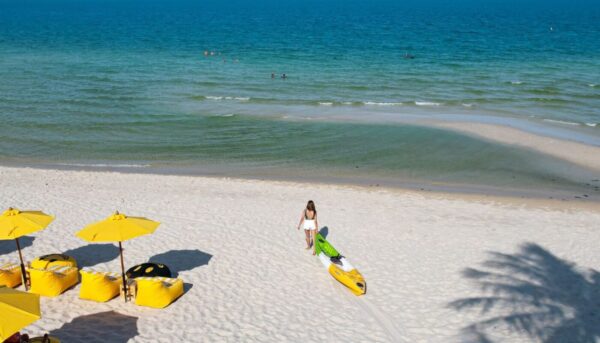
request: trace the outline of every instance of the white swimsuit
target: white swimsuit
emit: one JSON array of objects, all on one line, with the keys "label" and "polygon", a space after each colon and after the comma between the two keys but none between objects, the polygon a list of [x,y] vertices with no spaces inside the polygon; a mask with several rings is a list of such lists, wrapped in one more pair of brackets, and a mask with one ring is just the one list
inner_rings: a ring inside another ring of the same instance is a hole
[{"label": "white swimsuit", "polygon": [[[316,227],[315,219],[308,219],[308,218],[305,210],[303,226],[304,230],[314,230],[318,229]],[[314,214],[315,216],[317,215],[315,214]]]},{"label": "white swimsuit", "polygon": [[316,226],[315,221],[314,219],[305,219],[303,224],[304,230],[316,230]]}]

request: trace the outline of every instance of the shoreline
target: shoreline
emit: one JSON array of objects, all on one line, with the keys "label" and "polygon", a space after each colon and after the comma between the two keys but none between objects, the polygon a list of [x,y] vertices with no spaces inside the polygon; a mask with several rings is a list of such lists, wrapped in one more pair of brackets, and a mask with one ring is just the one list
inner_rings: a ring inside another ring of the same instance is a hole
[{"label": "shoreline", "polygon": [[[156,163],[131,161],[97,161],[55,162],[9,160],[0,162],[0,167],[109,172],[166,175],[175,175],[253,180],[267,180],[307,184],[338,185],[371,189],[395,189],[418,192],[506,198],[586,203],[600,203],[600,146],[596,146],[594,140],[584,143],[586,136],[582,133],[549,125],[543,125],[523,119],[488,116],[472,116],[467,119],[459,115],[389,117],[378,115],[372,118],[371,124],[381,124],[386,122],[395,124],[417,126],[453,132],[496,144],[532,151],[576,166],[586,173],[586,178],[574,179],[571,186],[549,184],[540,188],[530,187],[521,187],[515,184],[508,186],[500,184],[489,185],[483,182],[475,183],[418,178],[390,175],[371,176],[362,172],[343,174],[337,174],[333,171],[316,170],[303,175],[292,168],[254,165],[216,164],[191,164],[161,161]],[[329,116],[325,115],[321,120],[336,122],[340,120],[344,122],[367,123],[364,119]],[[570,134],[582,134],[581,140],[571,140],[564,138]],[[291,117],[283,120],[297,120],[298,118]]]},{"label": "shoreline", "polygon": [[[141,168],[119,168],[101,167],[103,168],[64,166],[55,168],[46,166],[13,166],[0,164],[0,175],[4,174],[6,170],[32,170],[42,172],[90,173],[94,175],[104,176],[109,174],[186,178],[192,180],[224,182],[230,181],[244,183],[258,182],[267,185],[271,184],[295,187],[304,187],[311,185],[341,190],[345,189],[366,192],[379,192],[399,195],[406,194],[440,200],[452,200],[488,204],[501,204],[517,206],[524,206],[528,208],[542,208],[560,210],[588,210],[600,213],[600,201],[588,198],[575,198],[565,195],[561,198],[540,194],[535,195],[526,191],[522,193],[501,192],[501,188],[493,187],[486,188],[490,193],[483,193],[483,188],[475,186],[471,187],[464,185],[443,186],[430,184],[415,184],[411,186],[390,185],[383,183],[364,183],[323,180],[242,176],[189,173],[179,173],[159,172],[155,170],[145,170]],[[512,192],[518,192],[514,188]]]}]

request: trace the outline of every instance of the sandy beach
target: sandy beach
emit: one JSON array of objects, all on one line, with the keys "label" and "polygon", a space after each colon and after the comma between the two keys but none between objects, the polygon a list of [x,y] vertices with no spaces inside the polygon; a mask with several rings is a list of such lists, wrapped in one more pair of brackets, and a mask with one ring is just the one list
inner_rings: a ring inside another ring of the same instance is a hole
[{"label": "sandy beach", "polygon": [[[16,286],[21,251],[26,262],[35,262],[29,273],[32,293],[61,296],[41,298],[41,319],[36,295],[1,289],[0,343],[18,330],[33,337],[47,333],[63,342],[187,342],[600,343],[600,24],[600,2],[522,1],[273,1],[5,0],[0,7],[0,228],[0,285]],[[135,302],[118,297],[104,303],[80,299],[107,299],[118,294],[119,274],[141,263],[165,264],[177,280],[137,279]],[[320,232],[317,258],[306,248],[305,233],[297,226],[309,199],[316,204]],[[83,272],[83,285],[77,269],[43,263],[59,252],[76,260],[79,267],[108,273]]]},{"label": "sandy beach", "polygon": [[[600,255],[598,251],[600,209],[595,204],[560,206],[561,202],[547,202],[486,198],[331,185],[184,176],[122,174],[106,172],[66,171],[0,167],[0,197],[2,207],[12,206],[24,209],[41,209],[57,217],[48,228],[23,241],[25,259],[59,251],[76,257],[80,265],[106,271],[119,271],[118,248],[109,244],[89,244],[76,238],[73,233],[92,221],[103,219],[116,209],[128,214],[143,216],[162,222],[155,234],[125,242],[125,263],[129,266],[150,260],[167,264],[186,284],[186,294],[163,311],[145,308],[118,299],[102,304],[78,299],[79,285],[56,298],[42,298],[43,318],[26,329],[33,334],[48,332],[66,342],[200,342],[270,342],[274,341],[315,342],[483,342],[485,338],[509,342],[541,341],[549,336],[567,337],[575,331],[596,338],[600,309],[598,290]],[[300,213],[308,198],[316,201],[321,226],[326,228],[329,240],[361,271],[368,283],[367,295],[355,297],[328,274],[316,258],[304,249],[303,233],[295,230]],[[12,241],[1,241],[0,262],[18,260]]]}]

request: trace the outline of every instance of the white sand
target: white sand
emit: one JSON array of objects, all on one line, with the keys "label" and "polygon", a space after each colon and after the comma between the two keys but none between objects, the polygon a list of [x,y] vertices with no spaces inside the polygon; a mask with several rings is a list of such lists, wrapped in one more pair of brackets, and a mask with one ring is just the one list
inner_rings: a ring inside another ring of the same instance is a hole
[{"label": "white sand", "polygon": [[[467,268],[478,268],[489,258],[488,251],[516,254],[524,243],[531,242],[548,251],[530,249],[526,264],[518,266],[520,260],[510,259],[514,265],[503,264],[503,272],[527,280],[513,269],[540,277],[541,286],[515,287],[508,298],[525,313],[541,309],[528,301],[539,287],[549,290],[546,295],[536,295],[542,304],[557,302],[563,316],[552,317],[552,325],[581,322],[590,331],[600,316],[599,273],[596,280],[586,279],[587,269],[600,266],[600,208],[562,208],[559,201],[550,206],[538,203],[468,199],[440,195],[336,186],[192,177],[0,168],[0,207],[13,206],[24,209],[41,209],[57,217],[47,229],[34,235],[35,241],[24,249],[25,258],[84,247],[80,263],[102,270],[119,271],[119,262],[114,249],[81,241],[73,234],[89,222],[102,219],[116,209],[128,214],[145,216],[163,222],[155,234],[125,242],[126,265],[144,262],[154,255],[168,253],[162,258],[191,288],[180,300],[163,310],[144,308],[117,299],[101,304],[77,299],[79,286],[58,297],[42,299],[43,318],[26,329],[32,333],[52,332],[66,342],[343,342],[464,342],[470,337],[460,330],[487,317],[511,313],[507,306],[485,313],[451,309],[447,304],[467,296],[491,295],[461,273]],[[303,233],[295,230],[303,206],[308,198],[316,201],[321,225],[329,227],[329,239],[365,275],[369,292],[359,299],[338,284],[304,248]],[[529,342],[531,338],[505,326],[499,324],[487,331],[491,338],[506,342]],[[11,242],[0,242],[0,261],[17,261]],[[548,334],[551,323],[547,317],[537,316],[532,323]],[[561,259],[578,265],[575,269],[560,264]],[[485,270],[499,267],[499,263],[489,263]]]}]

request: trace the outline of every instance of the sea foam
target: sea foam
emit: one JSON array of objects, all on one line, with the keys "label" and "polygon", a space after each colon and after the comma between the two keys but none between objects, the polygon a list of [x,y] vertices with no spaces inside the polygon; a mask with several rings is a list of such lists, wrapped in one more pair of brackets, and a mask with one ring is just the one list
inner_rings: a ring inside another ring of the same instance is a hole
[{"label": "sea foam", "polygon": [[367,101],[362,103],[365,105],[372,106],[399,106],[403,104],[400,102],[377,102]]},{"label": "sea foam", "polygon": [[576,126],[580,126],[580,124],[579,123],[566,121],[550,119],[543,119],[543,121],[553,123],[565,125]]},{"label": "sea foam", "polygon": [[250,99],[250,97],[242,97],[224,96],[226,97],[220,96],[206,96],[205,98],[208,100],[217,100],[215,101],[222,100],[230,100],[245,101],[249,101]]},{"label": "sea foam", "polygon": [[74,167],[99,168],[146,168],[151,166],[148,164],[116,164],[94,163],[58,163],[57,165]]},{"label": "sea foam", "polygon": [[439,106],[442,104],[440,103],[435,102],[419,101],[415,101],[415,105],[420,106]]}]

